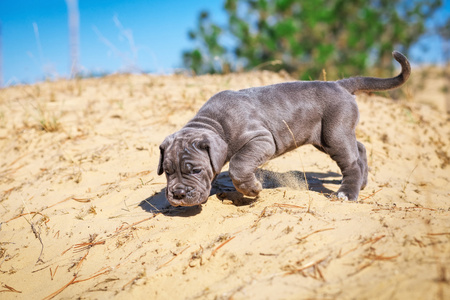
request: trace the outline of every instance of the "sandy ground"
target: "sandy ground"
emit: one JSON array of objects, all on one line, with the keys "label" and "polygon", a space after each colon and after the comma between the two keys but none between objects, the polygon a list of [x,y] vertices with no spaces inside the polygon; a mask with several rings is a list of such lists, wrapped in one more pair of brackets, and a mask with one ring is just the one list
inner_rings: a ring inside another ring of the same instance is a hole
[{"label": "sandy ground", "polygon": [[201,207],[171,208],[164,196],[165,178],[156,175],[160,144],[164,137],[182,127],[208,98],[218,91],[250,87],[293,80],[284,74],[259,72],[255,73],[197,77],[175,76],[116,75],[103,78],[65,81],[7,88],[0,92],[0,299],[110,299],[272,299],[450,299],[450,125],[445,110],[444,79],[439,75],[420,77],[415,74],[397,96],[397,101],[379,96],[359,95],[357,100],[361,115],[356,137],[367,147],[370,170],[368,187],[361,192],[358,203],[334,201],[325,195],[338,189],[341,177],[337,166],[330,158],[308,145],[265,164],[259,172],[266,188],[256,201],[241,199],[234,192],[225,168],[214,188],[214,195]]}]

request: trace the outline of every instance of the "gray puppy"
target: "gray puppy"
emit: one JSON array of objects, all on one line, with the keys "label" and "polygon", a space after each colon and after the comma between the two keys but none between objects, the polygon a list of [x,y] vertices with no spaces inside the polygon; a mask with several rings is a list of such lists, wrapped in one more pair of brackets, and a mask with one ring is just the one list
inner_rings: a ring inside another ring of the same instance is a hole
[{"label": "gray puppy", "polygon": [[160,146],[160,159],[157,171],[159,175],[165,172],[167,179],[166,197],[172,206],[191,206],[205,203],[209,196],[212,182],[225,164],[229,161],[229,173],[234,185],[238,191],[247,196],[257,196],[262,189],[262,185],[255,176],[256,169],[268,160],[277,157],[302,145],[309,144],[326,153],[338,164],[343,176],[341,187],[334,195],[343,200],[357,200],[359,193],[367,184],[368,170],[365,146],[356,140],[355,129],[360,116],[354,94],[358,91],[383,91],[399,87],[407,81],[411,71],[407,58],[395,50],[392,56],[401,64],[402,70],[397,77],[384,79],[368,77],[357,77],[331,82],[313,81],[309,82],[301,81],[283,83],[234,91],[223,91],[216,94],[207,101],[192,120],[187,123],[181,130],[167,137]]}]

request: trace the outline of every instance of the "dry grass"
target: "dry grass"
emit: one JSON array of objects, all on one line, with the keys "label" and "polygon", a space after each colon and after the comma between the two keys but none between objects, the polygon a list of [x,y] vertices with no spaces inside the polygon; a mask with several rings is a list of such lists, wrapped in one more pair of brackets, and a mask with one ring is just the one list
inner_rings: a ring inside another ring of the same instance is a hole
[{"label": "dry grass", "polygon": [[[200,208],[170,208],[164,198],[165,179],[156,175],[160,141],[187,122],[210,96],[223,89],[237,89],[286,81],[285,75],[258,71],[258,73],[200,77],[115,75],[97,79],[51,82],[0,90],[0,172],[0,256],[1,298],[12,299],[21,296],[49,299],[61,297],[182,299],[186,298],[253,299],[268,297],[272,299],[300,298],[323,299],[349,298],[378,299],[445,299],[449,297],[450,229],[448,223],[450,204],[448,169],[450,128],[434,90],[426,92],[414,85],[409,85],[405,96],[397,102],[376,96],[359,95],[357,100],[361,113],[357,136],[366,145],[370,164],[369,183],[356,203],[331,200],[323,195],[339,188],[338,168],[329,157],[310,147],[304,147],[267,163],[263,168],[275,176],[286,179],[277,181],[277,185],[263,190],[257,201],[236,205],[213,196]],[[295,180],[297,184],[287,184],[288,179]],[[296,171],[297,176],[282,176]]]}]

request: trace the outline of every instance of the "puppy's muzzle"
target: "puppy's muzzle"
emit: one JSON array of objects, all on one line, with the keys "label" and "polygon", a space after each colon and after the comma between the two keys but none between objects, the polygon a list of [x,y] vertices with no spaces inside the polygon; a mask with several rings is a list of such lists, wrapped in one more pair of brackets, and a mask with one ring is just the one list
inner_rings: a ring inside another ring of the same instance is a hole
[{"label": "puppy's muzzle", "polygon": [[171,205],[176,206],[189,206],[198,205],[202,203],[197,198],[198,195],[195,193],[193,188],[185,186],[182,184],[177,184],[170,190],[168,199]]},{"label": "puppy's muzzle", "polygon": [[178,200],[182,200],[186,198],[186,189],[183,187],[178,187],[172,191],[173,197],[174,199]]}]

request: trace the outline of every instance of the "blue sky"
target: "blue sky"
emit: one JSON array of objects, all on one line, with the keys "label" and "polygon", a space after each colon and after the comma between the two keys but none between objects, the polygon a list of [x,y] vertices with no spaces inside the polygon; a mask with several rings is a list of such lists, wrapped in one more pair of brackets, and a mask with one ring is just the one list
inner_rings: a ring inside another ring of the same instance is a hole
[{"label": "blue sky", "polygon": [[[169,73],[182,65],[182,51],[192,46],[187,34],[189,29],[194,29],[199,12],[206,9],[219,21],[225,21],[222,1],[212,0],[148,0],[128,1],[106,0],[79,0],[80,24],[80,64],[84,70],[96,72],[112,72],[124,70],[130,62],[123,57],[133,60],[133,48],[123,34],[123,30],[131,30],[137,54],[136,64],[143,70],[160,73]],[[20,82],[34,82],[48,76],[66,76],[70,73],[67,7],[65,0],[0,0],[0,19],[2,23],[3,45],[3,78],[4,84]],[[36,40],[36,26],[40,41]],[[119,29],[118,21],[124,29]]]},{"label": "blue sky", "polygon": [[[158,73],[171,73],[176,69],[182,67],[182,51],[193,46],[187,35],[189,28],[194,30],[200,10],[208,10],[214,21],[222,24],[226,22],[226,16],[223,10],[223,0],[136,0],[132,1],[106,0],[79,0],[80,26],[80,65],[84,71],[97,73],[123,71],[133,62],[143,71]],[[2,24],[3,84],[30,83],[42,80],[46,77],[67,77],[70,73],[67,7],[65,0],[0,0],[0,20]],[[423,41],[431,48],[426,57],[419,46],[412,51],[412,60],[435,63],[443,61],[438,38],[429,37]],[[448,0],[435,18],[442,20],[450,16],[450,5]],[[131,34],[134,43],[130,44],[126,34]]]}]

